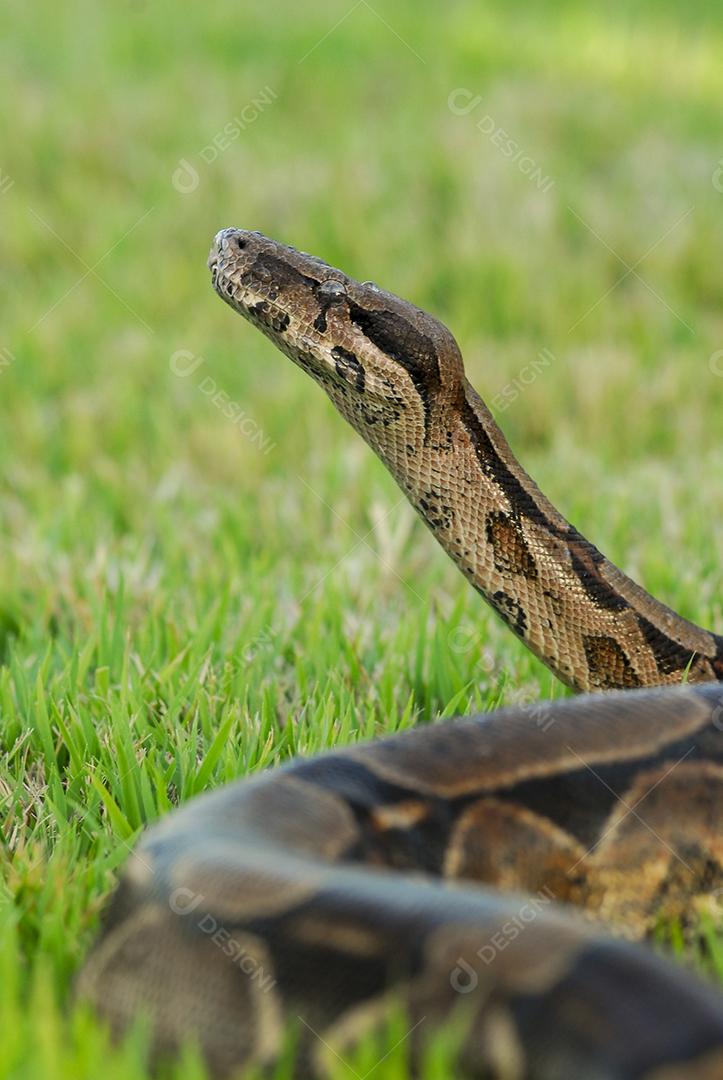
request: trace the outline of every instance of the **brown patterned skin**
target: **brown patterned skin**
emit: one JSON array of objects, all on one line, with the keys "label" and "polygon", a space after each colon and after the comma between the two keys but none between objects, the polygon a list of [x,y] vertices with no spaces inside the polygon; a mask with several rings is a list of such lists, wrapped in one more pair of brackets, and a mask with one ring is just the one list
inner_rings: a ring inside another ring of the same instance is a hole
[{"label": "brown patterned skin", "polygon": [[[214,1076],[226,1076],[240,1064],[273,1064],[289,1022],[298,1026],[298,1077],[330,1076],[335,1058],[399,1001],[409,1014],[409,1059],[413,1063],[440,1021],[463,1018],[456,1075],[514,1080],[709,1080],[723,1076],[723,996],[639,946],[605,936],[600,919],[631,939],[648,935],[661,917],[693,923],[699,909],[715,909],[723,884],[723,640],[682,619],[626,578],[559,515],[517,463],[482,401],[466,382],[458,347],[444,326],[407,302],[258,234],[229,228],[218,234],[209,260],[216,291],[316,380],[388,467],[442,545],[515,633],[564,681],[579,690],[624,690],[470,717],[296,763],[194,801],[149,831],[130,861],[107,915],[102,935],[80,976],[79,989],[120,1032],[138,1011],[151,1014],[157,1053],[172,1051],[191,1035],[199,1041]],[[590,916],[586,922],[555,901],[575,903]]]},{"label": "brown patterned skin", "polygon": [[560,515],[519,465],[489,411],[465,378],[460,352],[450,332],[434,318],[405,301],[369,283],[359,284],[325,263],[257,234],[230,229],[218,235],[209,263],[218,294],[256,326],[323,387],[336,407],[385,463],[399,485],[460,569],[522,640],[564,683],[581,691],[623,688],[723,678],[723,639],[681,618],[632,582]]}]

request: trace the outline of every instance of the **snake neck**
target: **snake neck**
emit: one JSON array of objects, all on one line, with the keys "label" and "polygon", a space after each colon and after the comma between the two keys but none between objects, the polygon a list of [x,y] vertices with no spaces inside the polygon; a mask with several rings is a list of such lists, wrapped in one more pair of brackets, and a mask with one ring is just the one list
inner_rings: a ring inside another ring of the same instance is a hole
[{"label": "snake neck", "polygon": [[373,446],[444,549],[517,637],[566,684],[579,692],[677,683],[723,680],[723,639],[686,620],[650,595],[615,566],[557,511],[519,464],[486,405],[466,380],[461,400],[445,407],[421,446],[406,446],[406,454],[391,453],[385,445]]},{"label": "snake neck", "polygon": [[339,411],[380,456],[443,547],[511,629],[563,682],[580,691],[638,687],[690,681],[723,681],[723,640],[677,615],[630,580],[563,518],[520,466],[486,406],[466,380],[461,354],[451,332],[432,316],[370,282],[357,282],[317,259],[253,232],[228,228],[217,235],[209,259],[213,285],[221,297],[260,330],[323,388]]}]

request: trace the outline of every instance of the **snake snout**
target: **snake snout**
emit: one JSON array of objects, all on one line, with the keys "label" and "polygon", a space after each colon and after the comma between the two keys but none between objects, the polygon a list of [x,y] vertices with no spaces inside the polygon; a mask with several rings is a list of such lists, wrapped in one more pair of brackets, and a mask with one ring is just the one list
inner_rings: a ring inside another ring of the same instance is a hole
[{"label": "snake snout", "polygon": [[229,245],[234,236],[241,232],[237,228],[230,227],[219,230],[214,237],[208,259],[208,267],[211,269],[218,265],[219,260],[224,250],[228,250]]},{"label": "snake snout", "polygon": [[236,257],[240,251],[252,254],[259,249],[259,241],[265,242],[268,247],[269,243],[260,233],[235,227],[227,227],[216,232],[211,248],[208,260],[209,269],[213,269],[225,255],[233,253]]}]

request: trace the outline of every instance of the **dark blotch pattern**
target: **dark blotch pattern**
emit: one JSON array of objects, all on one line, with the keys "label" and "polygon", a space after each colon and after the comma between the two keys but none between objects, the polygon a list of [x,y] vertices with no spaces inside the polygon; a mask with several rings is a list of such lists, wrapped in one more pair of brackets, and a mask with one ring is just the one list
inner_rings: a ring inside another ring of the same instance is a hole
[{"label": "dark blotch pattern", "polygon": [[642,632],[648,644],[654,653],[659,671],[664,674],[671,674],[683,671],[689,666],[694,654],[689,650],[672,640],[643,616],[638,613],[637,618]]},{"label": "dark blotch pattern", "polygon": [[266,327],[278,332],[283,333],[288,327],[290,323],[290,318],[288,314],[280,311],[271,306],[265,301],[261,301],[256,304],[249,307],[249,312],[258,321]]},{"label": "dark blotch pattern", "polygon": [[428,523],[436,529],[450,529],[454,522],[454,508],[446,502],[438,490],[430,488],[424,491],[424,495],[419,499],[418,508]]},{"label": "dark blotch pattern", "polygon": [[515,599],[500,589],[490,596],[490,601],[495,610],[500,614],[503,619],[514,631],[518,636],[523,637],[527,627],[527,617],[521,604]]},{"label": "dark blotch pattern", "polygon": [[641,686],[642,684],[629,659],[619,644],[614,638],[604,635],[583,636],[583,643],[592,684],[602,689],[610,687],[633,688]]},{"label": "dark blotch pattern", "polygon": [[259,253],[248,272],[251,282],[257,280],[264,284],[273,283],[274,287],[303,286],[311,289],[318,284],[317,280],[307,276],[298,271],[286,261],[270,253]]},{"label": "dark blotch pattern", "polygon": [[579,579],[589,598],[601,609],[620,612],[627,609],[631,606],[602,575],[600,568],[606,558],[574,529],[568,539],[572,564]]},{"label": "dark blotch pattern", "polygon": [[331,354],[334,359],[337,373],[348,382],[352,382],[359,392],[363,392],[365,387],[365,372],[362,364],[354,353],[340,346],[336,346],[331,350]]},{"label": "dark blotch pattern", "polygon": [[485,526],[487,538],[492,548],[495,567],[501,572],[506,574],[521,575],[529,580],[535,580],[538,575],[536,564],[523,533],[520,523],[514,516],[501,512],[493,512],[488,515]]},{"label": "dark blotch pattern", "polygon": [[355,304],[350,304],[349,312],[352,321],[377,348],[400,364],[408,372],[423,403],[427,425],[429,421],[432,395],[441,385],[439,362],[433,341],[419,331],[405,319],[393,312],[385,310],[377,311],[367,309]]},{"label": "dark blotch pattern", "polygon": [[572,565],[589,598],[599,607],[607,610],[620,611],[629,607],[628,602],[601,576],[600,567],[605,561],[605,557],[571,525],[562,528],[552,521],[538,505],[533,494],[528,491],[498,454],[488,434],[469,401],[465,398],[462,404],[463,423],[472,441],[476,456],[483,472],[505,493],[511,505],[515,506],[518,515],[544,526],[548,531],[566,544],[570,550]]},{"label": "dark blotch pattern", "polygon": [[571,755],[569,772],[557,771],[552,776],[525,780],[497,792],[496,797],[508,799],[514,804],[521,805],[547,818],[580,841],[587,848],[592,848],[599,840],[610,814],[620,799],[625,799],[636,778],[645,771],[660,766],[663,761],[675,761],[685,756],[687,760],[695,760],[703,756],[719,763],[723,760],[723,746],[717,738],[710,740],[704,728],[699,733],[676,739],[654,753],[641,756],[629,761],[595,764],[597,782],[588,768],[581,765],[579,759]]}]

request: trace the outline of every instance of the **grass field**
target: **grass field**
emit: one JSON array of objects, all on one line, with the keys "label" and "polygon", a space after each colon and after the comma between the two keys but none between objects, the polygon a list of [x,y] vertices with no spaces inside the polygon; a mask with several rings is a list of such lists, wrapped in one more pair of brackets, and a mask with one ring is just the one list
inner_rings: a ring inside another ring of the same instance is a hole
[{"label": "grass field", "polygon": [[[509,636],[436,546],[383,469],[308,379],[213,297],[204,263],[212,235],[225,224],[257,228],[411,298],[453,327],[472,377],[532,474],[568,517],[645,585],[689,618],[722,632],[723,234],[723,13],[715,0],[639,0],[417,4],[413,0],[269,5],[117,3],[6,0],[0,9],[0,58],[6,86],[0,98],[0,277],[3,317],[0,333],[0,811],[4,838],[0,908],[0,1076],[23,1080],[136,1080],[144,1075],[142,1036],[111,1052],[93,1020],[70,1006],[70,987],[129,848],[146,824],[197,793],[291,757],[506,701],[561,694],[550,675]],[[237,406],[234,423],[212,402],[211,384]],[[397,1053],[373,1074],[378,1080],[405,1075]],[[173,1076],[201,1077],[201,1067],[189,1059]]]}]

